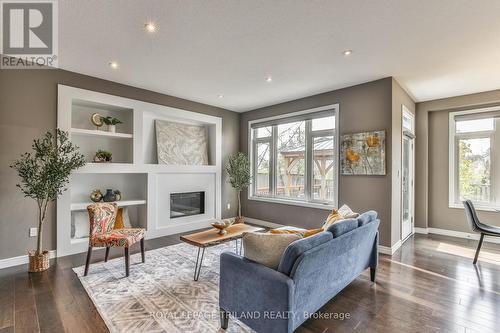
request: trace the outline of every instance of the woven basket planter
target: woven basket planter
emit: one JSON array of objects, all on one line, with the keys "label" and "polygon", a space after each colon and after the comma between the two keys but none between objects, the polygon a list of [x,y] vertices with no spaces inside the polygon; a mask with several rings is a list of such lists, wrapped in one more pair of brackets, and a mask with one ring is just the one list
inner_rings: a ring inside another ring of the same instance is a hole
[{"label": "woven basket planter", "polygon": [[29,254],[29,272],[39,272],[47,270],[49,267],[49,252],[47,251],[43,251],[42,254],[38,255],[37,256],[36,251],[30,251]]}]

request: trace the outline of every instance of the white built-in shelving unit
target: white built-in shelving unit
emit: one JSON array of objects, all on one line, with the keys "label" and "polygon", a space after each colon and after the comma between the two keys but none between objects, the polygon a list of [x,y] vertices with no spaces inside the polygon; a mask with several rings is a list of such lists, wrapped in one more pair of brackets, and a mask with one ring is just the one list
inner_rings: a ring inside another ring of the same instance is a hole
[{"label": "white built-in shelving unit", "polygon": [[[77,145],[85,157],[88,164],[72,173],[67,190],[57,201],[57,256],[63,256],[86,251],[88,244],[88,238],[77,238],[73,237],[75,219],[81,214],[86,214],[86,208],[91,202],[89,197],[91,190],[98,189],[104,194],[107,189],[121,190],[123,200],[117,201],[118,206],[127,207],[133,226],[146,228],[146,238],[153,238],[204,227],[217,218],[221,218],[221,162],[222,118],[82,89],[58,85],[58,128],[69,132],[71,140]],[[166,165],[158,164],[156,152],[155,119],[165,120],[202,126],[206,128],[208,141],[209,165]],[[169,219],[170,193],[200,191],[205,192],[205,214]],[[90,122],[90,116],[96,112],[104,116],[114,116],[124,123],[116,125],[116,133],[107,132],[106,125],[98,129]],[[94,155],[98,149],[111,151],[113,155],[112,163],[92,163]]]}]

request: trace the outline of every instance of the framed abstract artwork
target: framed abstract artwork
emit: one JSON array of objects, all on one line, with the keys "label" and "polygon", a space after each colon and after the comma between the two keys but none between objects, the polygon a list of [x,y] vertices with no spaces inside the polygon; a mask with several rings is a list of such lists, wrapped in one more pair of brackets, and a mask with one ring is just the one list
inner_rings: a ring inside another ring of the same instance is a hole
[{"label": "framed abstract artwork", "polygon": [[371,132],[366,132],[343,135],[341,141],[341,174],[346,175],[386,175],[385,148],[385,139],[386,135],[385,131],[373,131]]},{"label": "framed abstract artwork", "polygon": [[155,120],[158,163],[170,165],[208,165],[208,151],[207,132],[205,126],[199,126],[160,120]]}]

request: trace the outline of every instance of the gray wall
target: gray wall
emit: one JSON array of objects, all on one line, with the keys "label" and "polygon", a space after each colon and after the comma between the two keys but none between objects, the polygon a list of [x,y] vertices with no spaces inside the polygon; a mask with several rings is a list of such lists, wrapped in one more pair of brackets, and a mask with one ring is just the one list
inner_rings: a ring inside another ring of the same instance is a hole
[{"label": "gray wall", "polygon": [[[240,119],[240,150],[248,153],[248,121],[312,108],[336,103],[340,104],[340,135],[344,134],[374,130],[387,130],[387,143],[387,176],[339,176],[339,205],[348,204],[353,210],[361,212],[371,209],[377,210],[381,219],[380,236],[381,245],[391,246],[391,137],[392,129],[391,125],[392,117],[392,78],[386,78],[380,80],[304,98],[243,113]],[[243,214],[249,217],[282,224],[311,228],[318,228],[330,212],[326,210],[248,200],[247,194],[243,192],[242,197]]]},{"label": "gray wall", "polygon": [[[8,167],[22,152],[30,150],[33,138],[41,136],[45,131],[54,129],[56,125],[57,99],[57,84],[62,84],[178,108],[221,117],[223,118],[223,161],[225,165],[228,155],[237,152],[239,136],[239,114],[226,110],[141,89],[62,70],[0,70],[0,220],[0,259],[23,255],[36,246],[36,238],[28,238],[28,228],[36,226],[36,206],[33,200],[24,198],[15,186],[17,180],[15,172]],[[222,192],[222,212],[224,217],[236,215],[237,200],[234,192],[226,181],[224,172]],[[44,245],[47,250],[55,249],[56,243],[55,204],[49,210],[44,232]],[[227,203],[231,203],[231,210],[226,209]]]},{"label": "gray wall", "polygon": [[[448,193],[449,183],[448,179],[449,155],[448,120],[449,112],[464,109],[496,105],[500,105],[500,90],[493,91],[417,103],[417,180],[416,195],[417,199],[416,226],[424,228],[428,227],[466,232],[470,232],[466,222],[464,209],[448,208]],[[486,223],[500,226],[500,213],[478,211],[479,217]]]}]

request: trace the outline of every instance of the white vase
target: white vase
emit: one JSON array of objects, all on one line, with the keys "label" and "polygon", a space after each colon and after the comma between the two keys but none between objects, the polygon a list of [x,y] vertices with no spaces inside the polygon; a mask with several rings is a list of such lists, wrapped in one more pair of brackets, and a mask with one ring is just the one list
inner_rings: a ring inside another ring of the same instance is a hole
[{"label": "white vase", "polygon": [[115,133],[116,131],[116,125],[108,125],[108,131],[112,133]]}]

